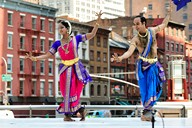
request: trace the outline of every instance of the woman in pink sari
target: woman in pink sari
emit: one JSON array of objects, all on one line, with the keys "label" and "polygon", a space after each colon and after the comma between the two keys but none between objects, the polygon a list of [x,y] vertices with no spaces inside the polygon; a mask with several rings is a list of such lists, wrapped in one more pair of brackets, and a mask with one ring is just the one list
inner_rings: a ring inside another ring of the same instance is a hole
[{"label": "woman in pink sari", "polygon": [[69,21],[61,20],[57,23],[59,23],[59,32],[62,36],[62,39],[54,42],[52,46],[49,51],[45,54],[40,56],[35,56],[35,57],[30,54],[27,54],[26,58],[28,58],[34,61],[45,59],[49,58],[50,56],[55,54],[57,52],[59,53],[61,60],[61,62],[59,66],[60,84],[60,90],[63,97],[63,101],[57,109],[58,112],[65,115],[64,120],[65,121],[76,121],[72,119],[71,120],[71,115],[75,114],[79,112],[81,116],[80,122],[85,120],[85,110],[81,105],[79,101],[80,99],[80,95],[82,91],[84,85],[92,80],[88,73],[81,62],[78,57],[78,47],[79,43],[83,41],[88,40],[94,37],[98,29],[99,24],[101,15],[102,15],[101,11],[98,13],[96,13],[97,18],[97,22],[91,32],[83,35],[79,35],[72,37],[70,35],[72,31],[71,30],[71,25]]}]

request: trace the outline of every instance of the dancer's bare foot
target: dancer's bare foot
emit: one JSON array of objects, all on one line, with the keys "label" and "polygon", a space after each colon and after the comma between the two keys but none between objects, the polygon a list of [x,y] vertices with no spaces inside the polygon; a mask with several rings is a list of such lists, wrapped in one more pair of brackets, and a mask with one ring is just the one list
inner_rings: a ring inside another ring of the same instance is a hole
[{"label": "dancer's bare foot", "polygon": [[150,121],[151,123],[152,118],[151,117],[147,117],[143,115],[141,117],[142,122],[143,121]]},{"label": "dancer's bare foot", "polygon": [[79,112],[81,116],[80,122],[81,121],[85,121],[86,111],[84,108],[81,112]]},{"label": "dancer's bare foot", "polygon": [[65,118],[64,116],[64,121],[76,121],[71,118],[72,117],[67,116]]}]

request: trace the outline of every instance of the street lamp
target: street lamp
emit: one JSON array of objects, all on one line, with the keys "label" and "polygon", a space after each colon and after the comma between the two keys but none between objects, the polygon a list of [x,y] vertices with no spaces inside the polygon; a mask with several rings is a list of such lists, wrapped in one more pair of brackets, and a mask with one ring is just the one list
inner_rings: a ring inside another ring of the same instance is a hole
[{"label": "street lamp", "polygon": [[[4,91],[4,95],[3,100],[4,105],[7,105],[8,103],[7,89],[7,81],[5,81]],[[7,63],[4,57],[1,57],[3,60],[5,64],[5,69],[6,67],[5,72],[6,70],[6,76],[7,74]]]}]

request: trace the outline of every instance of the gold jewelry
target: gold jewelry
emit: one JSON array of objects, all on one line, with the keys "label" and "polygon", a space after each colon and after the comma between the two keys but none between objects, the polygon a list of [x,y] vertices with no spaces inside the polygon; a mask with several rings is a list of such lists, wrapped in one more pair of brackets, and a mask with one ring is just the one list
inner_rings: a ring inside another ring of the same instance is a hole
[{"label": "gold jewelry", "polygon": [[[64,53],[67,54],[69,53],[68,47],[69,48],[69,45],[70,41],[69,43],[70,38],[68,38],[67,43],[67,47],[65,49],[64,47],[64,43],[62,47],[61,45],[62,49],[66,52]],[[61,42],[62,44],[62,41]]]},{"label": "gold jewelry", "polygon": [[37,58],[36,57],[32,57],[32,61],[37,61]]},{"label": "gold jewelry", "polygon": [[96,21],[96,25],[99,26],[99,25]]},{"label": "gold jewelry", "polygon": [[143,37],[138,31],[138,35],[143,38],[144,38],[148,35],[148,31],[146,31],[146,33]]},{"label": "gold jewelry", "polygon": [[157,58],[153,59],[149,58],[144,58],[146,57],[138,56],[140,57],[137,57],[145,62],[147,62],[151,64],[157,62],[159,60]]}]

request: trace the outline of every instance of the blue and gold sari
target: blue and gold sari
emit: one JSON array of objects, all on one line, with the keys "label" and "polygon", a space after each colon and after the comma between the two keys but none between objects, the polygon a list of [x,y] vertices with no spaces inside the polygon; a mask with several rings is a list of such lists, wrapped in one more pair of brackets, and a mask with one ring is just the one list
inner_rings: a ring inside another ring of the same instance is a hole
[{"label": "blue and gold sari", "polygon": [[139,58],[136,64],[136,75],[140,89],[141,100],[142,104],[144,107],[144,109],[150,110],[154,105],[159,98],[162,92],[162,85],[164,81],[165,83],[165,76],[163,68],[156,58],[147,58],[147,57],[150,52],[151,47],[153,42],[152,32],[149,28],[148,42],[146,47],[142,53],[143,54],[140,54]]}]

